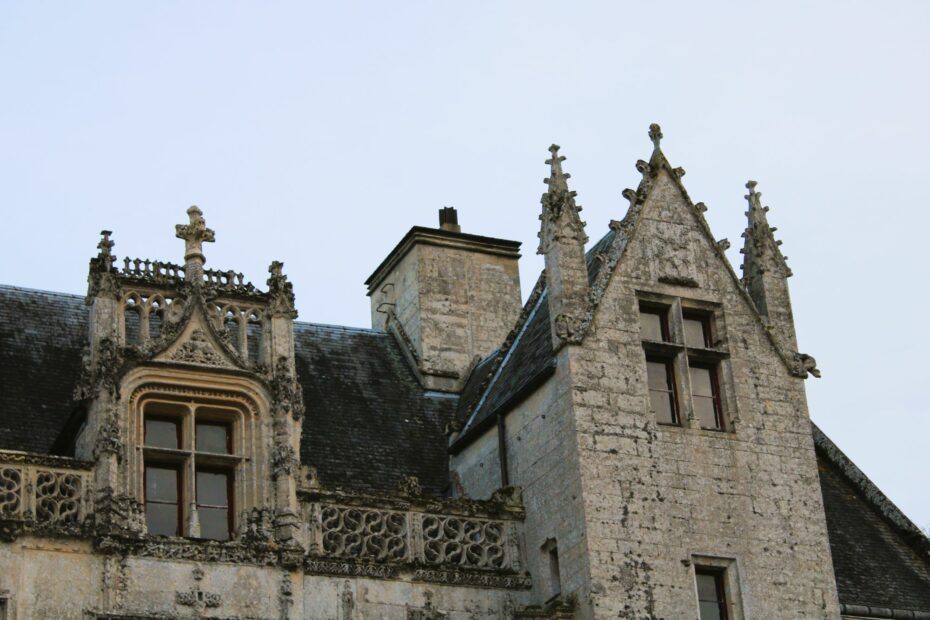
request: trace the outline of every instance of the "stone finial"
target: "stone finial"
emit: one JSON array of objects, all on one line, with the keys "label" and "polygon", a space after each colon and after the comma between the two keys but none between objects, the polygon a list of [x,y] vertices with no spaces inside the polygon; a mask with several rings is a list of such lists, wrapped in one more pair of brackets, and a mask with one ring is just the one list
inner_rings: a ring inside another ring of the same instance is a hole
[{"label": "stone finial", "polygon": [[649,127],[648,135],[653,144],[655,149],[659,150],[660,145],[663,135],[661,128],[657,123],[652,123]]},{"label": "stone finial", "polygon": [[267,311],[272,316],[284,316],[292,319],[297,317],[297,313],[295,309],[295,298],[292,284],[287,280],[287,276],[283,274],[283,262],[279,261],[273,261],[269,267],[270,278],[267,280],[269,301]]},{"label": "stone finial", "polygon": [[97,262],[98,268],[102,271],[111,271],[113,263],[115,259],[111,251],[116,243],[109,238],[113,231],[105,230],[101,230],[101,239],[97,246],[100,251],[97,257]]},{"label": "stone finial", "polygon": [[202,211],[197,206],[191,206],[187,211],[189,218],[189,223],[184,225],[176,225],[176,237],[185,240],[185,275],[188,281],[197,285],[201,283],[203,271],[203,266],[206,261],[202,246],[203,242],[213,242],[215,238],[214,231],[206,227]]},{"label": "stone finial", "polygon": [[560,146],[553,144],[548,149],[552,156],[544,162],[550,166],[550,176],[543,181],[548,184],[550,190],[569,192],[567,181],[572,176],[568,173],[564,173],[562,169],[561,162],[565,161],[567,157],[559,155]]}]

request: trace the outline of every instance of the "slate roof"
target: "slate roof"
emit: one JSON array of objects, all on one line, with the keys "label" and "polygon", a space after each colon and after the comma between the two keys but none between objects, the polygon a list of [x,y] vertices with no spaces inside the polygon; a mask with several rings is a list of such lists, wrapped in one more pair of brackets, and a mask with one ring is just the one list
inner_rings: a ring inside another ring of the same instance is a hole
[{"label": "slate roof", "polygon": [[448,459],[444,429],[454,413],[458,398],[438,393],[425,393],[405,361],[394,337],[388,333],[371,330],[296,323],[295,332],[298,377],[302,386],[306,409],[301,446],[302,464],[316,466],[322,485],[369,491],[388,491],[396,488],[404,475],[417,475],[424,491],[433,494],[442,494],[448,484]]},{"label": "slate roof", "polygon": [[[455,411],[456,397],[424,393],[391,335],[377,331],[300,323],[295,323],[297,369],[307,411],[301,444],[302,463],[316,468],[323,485],[367,491],[394,490],[404,475],[417,475],[425,492],[439,495],[446,489],[448,472],[445,426]],[[88,331],[88,310],[81,296],[0,286],[0,448],[49,454],[76,407],[72,397],[79,374]]]},{"label": "slate roof", "polygon": [[[814,434],[817,449],[818,465],[839,599],[843,605],[875,609],[930,612],[930,542],[815,425]],[[883,615],[878,617],[911,617],[904,615]]]},{"label": "slate roof", "polygon": [[72,395],[80,374],[83,350],[87,340],[89,315],[82,296],[27,289],[0,285],[0,448],[48,454],[75,408]]}]

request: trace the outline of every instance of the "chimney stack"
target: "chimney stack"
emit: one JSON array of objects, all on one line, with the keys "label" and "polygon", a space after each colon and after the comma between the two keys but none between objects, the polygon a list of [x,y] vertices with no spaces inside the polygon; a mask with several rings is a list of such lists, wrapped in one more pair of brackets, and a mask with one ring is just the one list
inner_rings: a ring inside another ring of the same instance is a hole
[{"label": "chimney stack", "polygon": [[444,207],[439,210],[439,224],[441,230],[458,233],[462,231],[457,219],[457,210],[453,207]]}]

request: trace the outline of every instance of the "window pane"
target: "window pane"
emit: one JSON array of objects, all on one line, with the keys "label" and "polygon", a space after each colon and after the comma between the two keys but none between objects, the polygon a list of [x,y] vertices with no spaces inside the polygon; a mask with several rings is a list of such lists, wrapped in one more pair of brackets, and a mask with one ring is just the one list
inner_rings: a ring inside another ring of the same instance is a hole
[{"label": "window pane", "polygon": [[670,387],[668,379],[667,364],[663,362],[657,362],[647,361],[647,368],[648,384],[650,389],[670,390]]},{"label": "window pane", "polygon": [[198,508],[198,515],[200,520],[201,534],[202,538],[217,540],[229,540],[229,531],[228,512],[226,508]]},{"label": "window pane", "polygon": [[664,317],[657,313],[650,311],[642,311],[640,315],[641,337],[646,340],[659,341],[664,341],[664,336],[662,326]]},{"label": "window pane", "polygon": [[146,467],[145,477],[146,495],[146,501],[153,500],[163,502],[171,502],[176,503],[178,498],[178,473],[175,469],[155,467]]},{"label": "window pane", "polygon": [[707,341],[708,339],[705,329],[706,325],[706,321],[698,319],[685,317],[683,320],[683,328],[686,346],[696,348],[706,348],[708,345]]},{"label": "window pane", "polygon": [[694,396],[693,399],[695,414],[699,421],[702,428],[716,430],[720,428],[717,418],[714,406],[714,399],[706,397]]},{"label": "window pane", "polygon": [[145,422],[145,445],[153,447],[171,448],[175,449],[179,448],[178,441],[178,422],[173,420],[150,419],[146,417]]},{"label": "window pane", "polygon": [[228,506],[228,474],[224,473],[219,473],[198,471],[196,475],[197,487],[197,505],[217,506],[224,507]]},{"label": "window pane", "polygon": [[692,392],[695,396],[704,396],[711,397],[714,395],[711,377],[711,370],[707,368],[691,367],[690,372]]},{"label": "window pane", "polygon": [[178,508],[176,504],[168,504],[146,503],[146,519],[149,534],[158,535],[176,536],[179,535],[178,526]]},{"label": "window pane", "polygon": [[673,395],[669,392],[657,391],[651,390],[650,395],[651,407],[658,423],[668,424],[672,424],[676,423],[672,402]]},{"label": "window pane", "polygon": [[229,428],[224,425],[199,423],[196,426],[196,450],[200,452],[221,453],[229,453]]},{"label": "window pane", "polygon": [[724,618],[721,614],[719,604],[715,602],[706,602],[702,601],[699,602],[700,614],[700,620],[724,620]]}]

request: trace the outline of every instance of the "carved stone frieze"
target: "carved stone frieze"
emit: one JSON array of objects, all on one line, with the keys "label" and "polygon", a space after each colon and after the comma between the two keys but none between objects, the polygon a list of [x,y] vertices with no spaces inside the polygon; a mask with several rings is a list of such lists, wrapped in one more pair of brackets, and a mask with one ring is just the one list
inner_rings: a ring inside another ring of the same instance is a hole
[{"label": "carved stone frieze", "polygon": [[171,356],[174,361],[203,365],[226,367],[230,366],[229,362],[222,354],[217,351],[204,332],[200,329],[195,329],[191,334],[190,339],[179,347]]},{"label": "carved stone frieze", "polygon": [[531,577],[527,574],[506,574],[490,572],[464,571],[433,569],[417,569],[412,578],[416,581],[430,582],[448,585],[514,589],[528,589],[532,587]]},{"label": "carved stone frieze", "polygon": [[359,563],[348,561],[336,561],[310,557],[304,561],[304,572],[311,574],[382,578],[391,578],[397,575],[397,567],[390,564],[381,564]]}]

